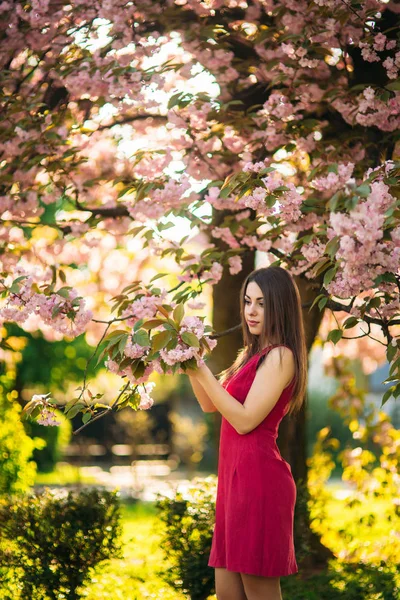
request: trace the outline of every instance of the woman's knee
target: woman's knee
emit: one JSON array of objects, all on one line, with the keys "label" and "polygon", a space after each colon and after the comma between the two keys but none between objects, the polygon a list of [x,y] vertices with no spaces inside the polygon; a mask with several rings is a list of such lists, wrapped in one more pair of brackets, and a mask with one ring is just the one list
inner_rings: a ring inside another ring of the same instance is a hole
[{"label": "woman's knee", "polygon": [[215,570],[215,583],[217,600],[247,600],[244,590],[242,580],[240,574],[235,572],[229,571],[227,569],[217,568]]},{"label": "woman's knee", "polygon": [[267,577],[251,575],[241,573],[241,577],[245,593],[248,600],[282,600],[280,584],[280,577]]}]

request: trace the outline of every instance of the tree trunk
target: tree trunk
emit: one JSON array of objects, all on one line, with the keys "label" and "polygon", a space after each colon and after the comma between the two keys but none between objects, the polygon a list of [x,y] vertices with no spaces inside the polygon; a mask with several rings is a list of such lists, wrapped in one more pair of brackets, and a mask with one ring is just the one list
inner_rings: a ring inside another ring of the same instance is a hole
[{"label": "tree trunk", "polygon": [[[325,566],[329,558],[333,557],[333,553],[321,543],[319,536],[312,531],[310,525],[310,516],[307,504],[308,499],[307,476],[307,396],[298,415],[284,418],[279,426],[279,436],[277,443],[283,458],[289,462],[297,488],[297,497],[295,523],[295,541],[299,562],[303,568],[311,569]],[[323,315],[316,304],[310,312],[310,307],[316,295],[315,288],[316,286],[304,278],[294,277],[300,293],[303,309],[303,317],[308,355],[309,355],[321,323]]]}]

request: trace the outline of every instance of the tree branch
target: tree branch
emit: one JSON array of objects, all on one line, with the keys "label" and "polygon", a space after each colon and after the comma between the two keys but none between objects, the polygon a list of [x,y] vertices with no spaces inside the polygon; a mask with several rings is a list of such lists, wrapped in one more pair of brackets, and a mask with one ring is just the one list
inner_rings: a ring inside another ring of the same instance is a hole
[{"label": "tree branch", "polygon": [[101,125],[98,127],[96,131],[100,131],[108,129],[118,125],[122,125],[131,123],[137,120],[153,119],[157,121],[162,121],[167,122],[167,117],[162,115],[156,114],[143,113],[143,114],[128,116],[123,119],[117,120],[109,124]]},{"label": "tree branch", "polygon": [[[386,322],[381,319],[376,318],[368,316],[369,315],[364,315],[362,318],[363,321],[369,324],[375,324],[383,328],[392,326],[396,325],[400,325],[400,319],[390,320]],[[329,298],[325,307],[335,311],[342,311],[351,314],[351,305],[343,305]]]}]

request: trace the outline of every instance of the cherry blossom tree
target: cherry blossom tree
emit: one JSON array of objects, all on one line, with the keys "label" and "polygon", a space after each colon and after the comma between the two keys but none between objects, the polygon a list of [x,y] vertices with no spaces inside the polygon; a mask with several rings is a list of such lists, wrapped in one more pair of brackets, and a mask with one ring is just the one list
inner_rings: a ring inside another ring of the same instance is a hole
[{"label": "cherry blossom tree", "polygon": [[[384,1],[282,0],[184,0],[84,3],[35,0],[0,2],[2,117],[0,126],[1,180],[0,213],[2,296],[1,320],[17,322],[22,327],[42,327],[68,337],[80,335],[95,324],[105,351],[99,357],[125,381],[112,407],[151,405],[145,385],[151,371],[183,372],[215,345],[215,337],[230,327],[221,311],[215,313],[213,329],[205,327],[203,318],[187,314],[187,309],[196,310],[207,287],[213,286],[215,306],[238,318],[235,300],[241,280],[254,266],[255,251],[262,252],[267,264],[280,264],[294,275],[302,295],[308,347],[314,342],[325,310],[336,316],[336,326],[328,333],[328,342],[371,336],[371,325],[380,327],[393,385],[383,398],[400,395],[399,292],[400,288],[399,161],[399,85],[398,4]],[[168,288],[159,284],[170,273],[160,272],[151,282],[130,282],[111,302],[116,316],[103,314],[111,295],[99,304],[93,291],[87,298],[82,293],[90,251],[113,237],[116,252],[123,252],[132,240],[161,259],[173,258],[181,271]],[[292,455],[297,477],[305,477],[303,410],[296,425],[286,424],[286,452]],[[68,416],[82,412],[85,424],[111,409],[92,396],[85,379],[79,394],[67,407]],[[230,336],[220,337],[214,361],[221,368],[235,356],[240,336],[238,327]],[[167,232],[181,218],[190,224],[189,233],[176,242]],[[27,409],[36,417],[52,407],[42,395]],[[203,251],[191,252],[190,241],[201,233],[209,239]]]}]

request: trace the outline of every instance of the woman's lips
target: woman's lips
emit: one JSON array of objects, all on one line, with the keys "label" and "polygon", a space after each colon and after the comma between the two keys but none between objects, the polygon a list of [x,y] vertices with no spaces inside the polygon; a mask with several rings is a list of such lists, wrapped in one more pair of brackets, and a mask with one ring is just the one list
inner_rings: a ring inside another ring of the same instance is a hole
[{"label": "woman's lips", "polygon": [[248,321],[248,324],[251,325],[257,325],[258,323],[259,322],[252,321]]}]

